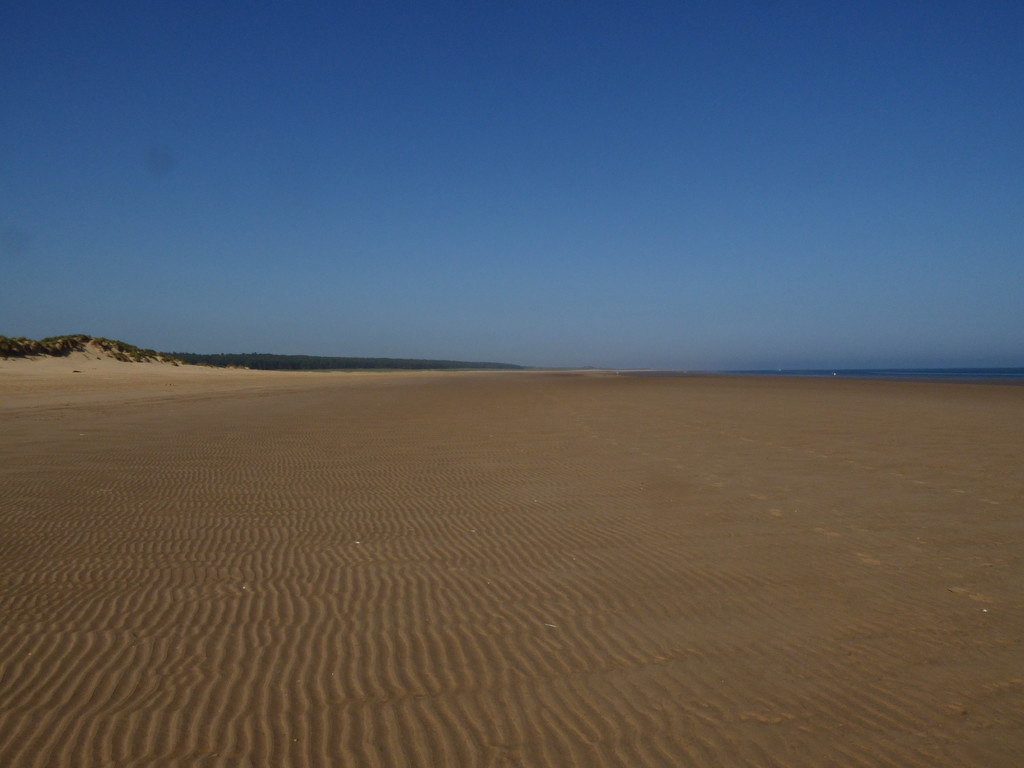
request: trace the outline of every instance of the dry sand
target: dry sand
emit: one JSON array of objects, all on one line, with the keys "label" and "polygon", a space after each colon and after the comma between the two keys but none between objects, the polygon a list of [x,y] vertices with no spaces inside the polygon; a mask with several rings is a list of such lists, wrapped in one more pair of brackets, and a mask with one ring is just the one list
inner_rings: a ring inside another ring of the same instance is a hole
[{"label": "dry sand", "polygon": [[699,377],[670,379],[540,373],[368,375],[228,372],[88,361],[47,363],[0,363],[0,765],[10,768],[536,766],[1018,766],[1024,753],[1024,494],[1024,387],[1005,386]]}]

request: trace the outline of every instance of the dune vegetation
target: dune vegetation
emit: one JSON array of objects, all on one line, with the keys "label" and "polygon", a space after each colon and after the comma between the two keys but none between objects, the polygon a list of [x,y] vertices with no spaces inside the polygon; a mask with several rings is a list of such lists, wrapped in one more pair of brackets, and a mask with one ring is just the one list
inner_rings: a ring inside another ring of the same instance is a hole
[{"label": "dune vegetation", "polygon": [[464,370],[470,369],[507,370],[522,370],[522,366],[504,363],[422,359],[339,357],[255,353],[241,354],[200,354],[181,352],[165,353],[132,345],[122,341],[82,334],[46,337],[40,340],[0,336],[0,358],[53,357],[65,357],[76,352],[86,352],[104,355],[122,362],[160,362],[230,368],[246,368],[258,370]]},{"label": "dune vegetation", "polygon": [[171,356],[148,349],[140,348],[122,341],[81,334],[48,337],[40,340],[34,340],[20,337],[12,338],[0,335],[0,358],[14,358],[44,356],[55,357],[63,357],[75,352],[98,352],[123,362],[163,362],[181,365],[181,361]]}]

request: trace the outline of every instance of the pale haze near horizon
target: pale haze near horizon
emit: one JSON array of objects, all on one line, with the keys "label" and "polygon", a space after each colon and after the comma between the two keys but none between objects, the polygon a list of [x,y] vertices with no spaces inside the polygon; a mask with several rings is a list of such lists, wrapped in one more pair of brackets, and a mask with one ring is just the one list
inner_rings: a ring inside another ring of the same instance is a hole
[{"label": "pale haze near horizon", "polygon": [[835,3],[750,1],[714,3],[504,3],[217,4],[41,3],[7,9],[0,63],[5,108],[0,113],[0,335],[36,337],[83,331],[165,351],[244,352],[462,359],[540,365],[677,368],[1024,366],[1024,56],[1024,3]]}]

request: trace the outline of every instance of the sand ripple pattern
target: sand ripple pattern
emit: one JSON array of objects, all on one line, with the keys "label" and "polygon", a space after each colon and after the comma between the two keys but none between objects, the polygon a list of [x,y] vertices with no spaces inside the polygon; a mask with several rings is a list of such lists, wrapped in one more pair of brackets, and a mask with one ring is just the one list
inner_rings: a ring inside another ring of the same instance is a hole
[{"label": "sand ripple pattern", "polygon": [[339,388],[331,377],[283,390],[11,414],[0,435],[0,765],[18,768],[532,766],[1015,766],[1024,747],[1024,563],[1019,554],[1023,480],[1024,388],[822,382],[634,379],[603,375],[472,374],[377,380]]}]

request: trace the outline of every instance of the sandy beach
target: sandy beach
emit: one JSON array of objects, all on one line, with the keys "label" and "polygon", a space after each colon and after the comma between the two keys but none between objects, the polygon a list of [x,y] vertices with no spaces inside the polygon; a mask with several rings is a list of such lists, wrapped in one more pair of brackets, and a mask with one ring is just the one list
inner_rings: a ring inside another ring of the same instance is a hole
[{"label": "sandy beach", "polygon": [[1024,747],[1024,387],[934,383],[710,377],[639,378],[603,373],[279,373],[202,369],[84,359],[0,362],[0,765],[15,768],[248,768],[563,767],[1018,766]]}]

